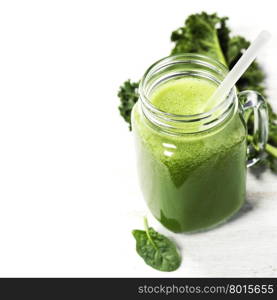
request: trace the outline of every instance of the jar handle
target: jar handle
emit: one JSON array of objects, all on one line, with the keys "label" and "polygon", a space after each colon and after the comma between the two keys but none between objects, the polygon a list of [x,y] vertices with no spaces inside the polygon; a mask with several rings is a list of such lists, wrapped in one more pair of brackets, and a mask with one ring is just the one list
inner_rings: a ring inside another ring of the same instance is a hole
[{"label": "jar handle", "polygon": [[249,145],[248,143],[247,155],[248,159],[247,162],[247,167],[251,167],[264,157],[265,153],[266,144],[268,139],[268,113],[266,101],[262,95],[254,91],[243,91],[238,94],[239,100],[242,106],[242,111],[243,117],[246,123],[253,112],[253,136],[248,138]]}]

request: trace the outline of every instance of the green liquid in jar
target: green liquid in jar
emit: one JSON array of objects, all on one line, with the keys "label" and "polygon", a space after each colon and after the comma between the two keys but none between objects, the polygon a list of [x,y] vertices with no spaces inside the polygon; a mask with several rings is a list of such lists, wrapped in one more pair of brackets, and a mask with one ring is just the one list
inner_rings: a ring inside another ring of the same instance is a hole
[{"label": "green liquid in jar", "polygon": [[[139,104],[135,104],[132,114],[132,124],[136,139],[138,159],[138,166],[140,182],[143,194],[152,213],[164,226],[175,232],[190,232],[205,229],[216,225],[222,222],[239,210],[245,199],[246,156],[246,136],[245,127],[238,113],[234,114],[231,118],[223,124],[206,132],[201,132],[185,135],[169,134],[157,129],[148,122],[141,112]],[[182,115],[191,115],[205,112],[213,108],[218,103],[207,103],[208,98],[212,95],[216,87],[213,83],[207,80],[187,77],[170,81],[161,85],[150,96],[150,100],[153,105],[164,112]]]}]

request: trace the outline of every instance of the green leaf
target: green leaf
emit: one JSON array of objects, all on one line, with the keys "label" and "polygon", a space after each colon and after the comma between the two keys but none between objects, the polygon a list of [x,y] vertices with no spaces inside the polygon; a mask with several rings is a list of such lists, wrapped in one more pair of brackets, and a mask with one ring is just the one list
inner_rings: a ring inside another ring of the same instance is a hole
[{"label": "green leaf", "polygon": [[120,102],[119,110],[121,115],[124,119],[129,125],[129,129],[131,130],[131,111],[134,105],[137,101],[139,97],[138,92],[138,90],[139,82],[131,82],[130,80],[126,80],[120,88],[118,94],[118,98],[119,96],[121,104]]},{"label": "green leaf", "polygon": [[222,46],[226,47],[229,39],[229,31],[226,26],[226,22],[227,18],[221,18],[216,15],[218,14],[208,14],[204,12],[200,14],[194,14],[189,16],[186,20],[184,26],[174,31],[171,36],[171,41],[176,44],[172,50],[171,54],[191,53],[196,53],[205,55],[213,58],[227,65],[226,59],[223,54],[219,38],[219,34],[223,41]]},{"label": "green leaf", "polygon": [[181,258],[176,246],[173,242],[163,235],[156,232],[153,228],[149,227],[145,218],[145,231],[141,230],[133,230],[132,233],[136,241],[136,250],[139,255],[143,258],[146,264],[158,270],[168,272],[176,270],[180,266],[181,262]]}]

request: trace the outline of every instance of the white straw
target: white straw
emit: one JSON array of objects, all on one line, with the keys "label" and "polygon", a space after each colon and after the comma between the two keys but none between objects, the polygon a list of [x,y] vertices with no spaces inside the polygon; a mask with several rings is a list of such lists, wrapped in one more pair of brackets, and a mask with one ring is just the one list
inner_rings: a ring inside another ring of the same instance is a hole
[{"label": "white straw", "polygon": [[217,100],[225,98],[229,92],[243,74],[254,60],[257,56],[258,53],[263,46],[269,41],[270,37],[270,33],[266,31],[262,31],[257,37],[251,44],[232,69],[227,75],[221,83],[214,93],[208,100],[206,106],[207,107],[212,103]]}]

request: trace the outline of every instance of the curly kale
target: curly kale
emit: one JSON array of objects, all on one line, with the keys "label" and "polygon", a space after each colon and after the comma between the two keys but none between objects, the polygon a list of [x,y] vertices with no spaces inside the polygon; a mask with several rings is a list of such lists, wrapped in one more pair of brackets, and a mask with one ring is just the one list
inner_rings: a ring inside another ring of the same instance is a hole
[{"label": "curly kale", "polygon": [[[230,70],[250,44],[245,38],[238,36],[230,37],[230,31],[226,24],[228,17],[219,18],[216,13],[210,15],[204,12],[202,13],[189,16],[185,22],[185,25],[172,33],[171,39],[175,44],[171,54],[190,53],[196,53],[205,55],[213,58],[225,64]],[[265,75],[263,71],[257,62],[254,62],[240,79],[237,84],[238,90],[253,89],[259,92],[263,93],[265,89],[264,85]]]},{"label": "curly kale", "polygon": [[229,32],[226,26],[226,22],[227,18],[219,18],[216,13],[211,15],[204,13],[191,15],[186,19],[184,26],[179,28],[171,34],[171,41],[175,43],[175,45],[171,53],[171,54],[192,53],[196,53],[205,55],[213,58],[221,62],[226,65],[226,61],[222,51],[218,33],[220,31],[222,39],[225,43],[229,38]]},{"label": "curly kale", "polygon": [[128,124],[129,122],[129,128],[131,131],[131,111],[134,105],[137,101],[139,97],[138,94],[138,90],[139,82],[131,82],[130,80],[126,80],[120,88],[118,93],[118,97],[120,98],[121,103],[119,107],[119,110],[121,115]]},{"label": "curly kale", "polygon": [[[212,14],[208,14],[205,12],[201,12],[203,13],[190,15],[185,21],[183,26],[172,32],[171,37],[171,41],[175,44],[170,54],[193,53],[202,54],[213,58],[224,64],[230,69],[233,67],[250,43],[243,36],[230,36],[230,30],[227,24],[228,17],[218,17],[216,13]],[[267,157],[251,170],[258,175],[265,169],[270,168],[273,172],[277,174],[277,116],[274,112],[271,105],[268,102],[269,116],[269,139],[266,147]],[[237,83],[237,87],[239,91],[249,89],[257,91],[265,96],[265,73],[259,64],[255,60]],[[131,131],[131,121],[130,119],[131,109],[138,99],[138,83],[128,80],[120,88],[118,95],[121,102],[119,109],[122,116],[129,125]],[[250,136],[253,128],[253,118],[250,118],[247,124]]]}]

